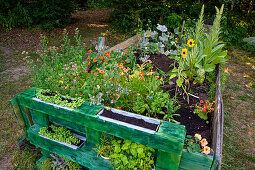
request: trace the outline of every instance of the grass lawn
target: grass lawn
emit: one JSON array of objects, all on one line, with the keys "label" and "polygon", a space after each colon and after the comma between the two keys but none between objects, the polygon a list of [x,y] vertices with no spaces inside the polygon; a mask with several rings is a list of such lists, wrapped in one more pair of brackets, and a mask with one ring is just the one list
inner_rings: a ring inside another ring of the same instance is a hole
[{"label": "grass lawn", "polygon": [[[42,31],[36,27],[30,30],[22,28],[18,28],[8,32],[0,31],[0,113],[0,167],[4,169],[10,168],[21,169],[35,169],[35,163],[41,155],[39,151],[29,148],[19,151],[16,146],[17,141],[22,138],[22,133],[14,116],[8,101],[17,95],[16,94],[25,90],[32,86],[29,80],[29,71],[23,58],[27,56],[31,56],[35,55],[36,50],[40,49],[39,40],[40,34],[46,35],[49,39],[49,44],[55,46],[60,45],[60,39],[62,34],[63,28],[57,28],[50,32]],[[234,49],[229,51],[228,55],[230,59],[226,64],[224,71],[227,77],[224,87],[223,96],[225,113],[223,159],[223,169],[253,169],[255,166],[255,108],[254,104],[255,98],[255,55],[241,50]],[[79,27],[83,42],[92,47],[96,45],[99,36],[106,36],[106,46],[112,46],[128,38],[120,34],[110,32],[107,28],[107,24],[100,21],[110,16],[109,15],[110,10],[91,10],[78,12],[73,15],[75,22],[66,27],[72,36],[76,27]],[[28,51],[28,55],[21,55],[22,51]]]}]

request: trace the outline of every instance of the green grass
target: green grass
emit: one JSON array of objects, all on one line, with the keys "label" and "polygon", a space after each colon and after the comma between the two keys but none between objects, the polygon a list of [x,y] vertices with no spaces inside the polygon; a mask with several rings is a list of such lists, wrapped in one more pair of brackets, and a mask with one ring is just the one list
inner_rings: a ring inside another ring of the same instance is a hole
[{"label": "green grass", "polygon": [[253,169],[255,166],[255,152],[254,154],[255,143],[254,139],[255,139],[254,116],[255,110],[254,106],[255,96],[255,88],[247,86],[250,80],[254,83],[254,78],[252,74],[250,79],[245,78],[245,75],[252,73],[254,71],[252,66],[255,66],[255,62],[250,62],[249,66],[246,62],[250,60],[249,53],[239,50],[234,50],[229,52],[229,55],[231,58],[226,65],[228,76],[226,82],[224,86],[225,90],[223,94],[224,106],[225,112],[224,119],[223,156],[223,160],[222,169]]}]

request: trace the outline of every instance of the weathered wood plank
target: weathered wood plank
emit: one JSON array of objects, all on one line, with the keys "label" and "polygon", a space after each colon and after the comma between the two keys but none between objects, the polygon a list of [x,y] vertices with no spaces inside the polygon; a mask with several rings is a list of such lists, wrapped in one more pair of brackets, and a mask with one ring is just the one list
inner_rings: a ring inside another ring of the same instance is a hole
[{"label": "weathered wood plank", "polygon": [[176,170],[178,169],[181,158],[181,155],[177,156],[173,154],[161,151],[158,151],[157,156],[156,167],[158,168],[170,170]]},{"label": "weathered wood plank", "polygon": [[179,167],[179,169],[192,170],[210,170],[213,160],[213,156],[209,155],[207,155],[195,152],[196,153],[191,153],[185,150],[183,150]]},{"label": "weathered wood plank", "polygon": [[88,143],[80,149],[73,150],[73,149],[50,140],[43,138],[38,135],[39,129],[41,126],[37,125],[33,125],[28,131],[29,138],[32,144],[33,144],[49,152],[58,154],[59,155],[63,155],[67,158],[79,164],[94,170],[109,170],[113,168],[110,165],[111,161],[103,159],[103,158],[97,156],[97,153],[93,150],[94,146],[93,145],[89,145]]},{"label": "weathered wood plank", "polygon": [[[31,99],[31,97],[19,96],[22,100],[22,104],[34,110],[39,110],[52,116],[65,120],[70,121],[83,126],[109,134],[115,136],[125,139],[161,150],[167,152],[179,155],[181,155],[183,147],[185,132],[179,129],[174,129],[179,132],[174,132],[174,134],[166,134],[161,132],[161,130],[155,134],[151,134],[133,129],[113,123],[104,121],[100,119],[95,117],[95,115],[91,114],[91,110],[87,109],[88,112],[82,112],[78,109],[73,111],[66,110],[61,108],[57,109],[50,105],[43,103],[39,103]],[[165,123],[170,124],[168,126],[173,125],[173,130],[176,125],[164,121],[162,121],[163,128]],[[96,112],[98,111],[93,111]]]}]

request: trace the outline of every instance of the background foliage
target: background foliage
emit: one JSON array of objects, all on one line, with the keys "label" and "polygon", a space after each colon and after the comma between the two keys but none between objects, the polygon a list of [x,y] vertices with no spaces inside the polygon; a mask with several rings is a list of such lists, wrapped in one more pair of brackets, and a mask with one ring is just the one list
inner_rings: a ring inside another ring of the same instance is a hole
[{"label": "background foliage", "polygon": [[120,30],[127,32],[134,31],[141,29],[150,29],[153,24],[154,28],[158,23],[165,25],[172,30],[178,27],[180,28],[184,19],[186,22],[185,27],[194,27],[195,23],[195,19],[198,18],[200,10],[203,4],[205,5],[205,24],[212,25],[215,13],[215,6],[220,7],[223,3],[225,6],[221,27],[222,25],[223,40],[230,44],[239,45],[244,42],[242,42],[243,37],[255,36],[255,32],[253,28],[255,24],[254,0],[218,0],[214,1],[208,0],[199,0],[195,1],[189,0],[157,0],[153,1],[149,0],[141,1],[143,0],[115,0],[115,9],[112,13],[111,17],[112,25]]},{"label": "background foliage", "polygon": [[33,25],[39,25],[45,29],[52,29],[55,27],[63,26],[71,22],[71,12],[73,12],[73,2],[70,0],[38,0],[34,1],[24,0],[0,0],[0,25],[5,28],[9,30],[15,27],[30,27]]}]

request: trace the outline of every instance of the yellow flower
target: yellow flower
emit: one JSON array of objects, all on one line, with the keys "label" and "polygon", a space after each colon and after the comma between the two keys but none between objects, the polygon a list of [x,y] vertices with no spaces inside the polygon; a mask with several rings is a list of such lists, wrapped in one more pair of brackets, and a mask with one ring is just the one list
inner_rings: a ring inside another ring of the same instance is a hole
[{"label": "yellow flower", "polygon": [[187,55],[187,49],[182,49],[182,51],[181,55],[184,57],[188,56]]},{"label": "yellow flower", "polygon": [[210,154],[210,147],[206,146],[205,146],[203,151],[201,152],[207,155]]},{"label": "yellow flower", "polygon": [[208,144],[208,143],[204,137],[200,142],[201,142],[201,146],[204,147]]},{"label": "yellow flower", "polygon": [[194,45],[194,40],[193,39],[189,39],[187,43],[189,47],[193,47],[195,44]]},{"label": "yellow flower", "polygon": [[199,134],[195,134],[194,137],[200,140],[202,139],[201,135]]}]

